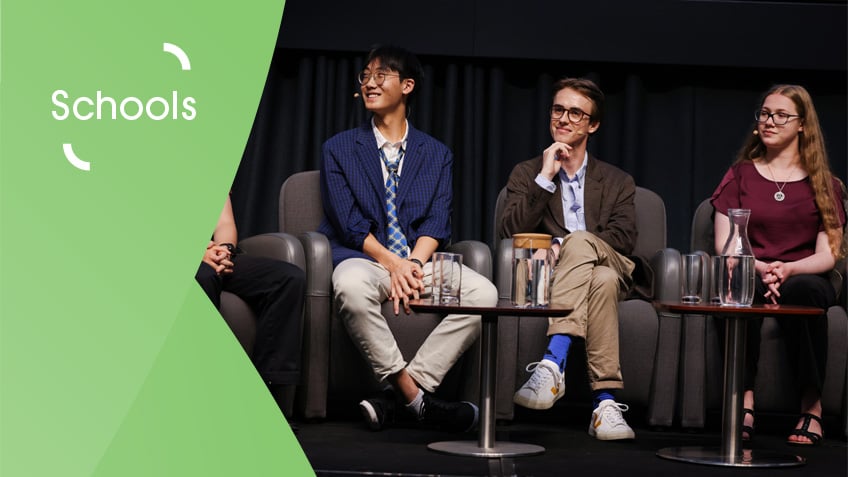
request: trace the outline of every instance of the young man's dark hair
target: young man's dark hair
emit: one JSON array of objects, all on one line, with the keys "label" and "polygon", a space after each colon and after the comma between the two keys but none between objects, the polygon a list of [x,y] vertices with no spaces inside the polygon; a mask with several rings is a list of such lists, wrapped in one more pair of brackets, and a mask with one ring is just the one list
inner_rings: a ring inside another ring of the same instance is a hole
[{"label": "young man's dark hair", "polygon": [[[399,73],[401,79],[411,79],[418,83],[423,78],[423,69],[419,60],[414,54],[403,48],[391,45],[376,45],[371,50],[365,60],[365,65],[371,64],[372,61],[378,60],[382,68]],[[407,95],[407,110],[413,104],[415,96],[415,89]]]}]

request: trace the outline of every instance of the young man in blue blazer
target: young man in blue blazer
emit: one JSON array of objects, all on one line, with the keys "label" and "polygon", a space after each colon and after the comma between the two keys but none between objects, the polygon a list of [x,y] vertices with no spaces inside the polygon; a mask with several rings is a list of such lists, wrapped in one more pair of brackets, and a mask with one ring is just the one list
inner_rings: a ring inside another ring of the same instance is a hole
[{"label": "young man in blue blazer", "polygon": [[[449,315],[432,331],[410,362],[404,360],[394,337],[381,312],[381,303],[393,300],[395,315],[402,309],[409,314],[408,299],[419,297],[430,283],[432,270],[431,255],[449,242],[451,233],[450,220],[452,201],[452,153],[444,144],[411,126],[407,120],[408,109],[422,71],[420,63],[412,53],[398,47],[378,47],[371,51],[359,76],[361,99],[373,118],[359,127],[338,134],[324,143],[321,173],[321,190],[325,216],[319,231],[327,235],[332,248],[334,271],[332,277],[334,295],[340,316],[354,343],[371,366],[377,380],[390,384],[409,412],[423,424],[451,431],[467,431],[477,425],[478,407],[469,402],[447,402],[432,396],[446,373],[479,335],[480,316]],[[463,265],[460,302],[467,305],[494,306],[497,301],[497,292],[492,282]],[[387,397],[362,400],[360,408],[369,426],[375,430],[381,429],[393,413],[394,401]]]}]

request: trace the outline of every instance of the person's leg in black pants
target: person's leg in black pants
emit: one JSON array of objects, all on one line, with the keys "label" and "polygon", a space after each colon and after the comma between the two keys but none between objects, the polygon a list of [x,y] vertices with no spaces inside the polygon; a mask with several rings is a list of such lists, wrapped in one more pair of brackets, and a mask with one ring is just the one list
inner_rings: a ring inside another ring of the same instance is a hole
[{"label": "person's leg in black pants", "polygon": [[305,289],[305,273],[296,266],[289,263],[271,259],[244,254],[234,257],[233,273],[223,277],[223,290],[233,293],[243,299],[254,311],[257,316],[256,337],[253,352],[253,362],[263,379],[269,384],[296,384],[299,378],[301,346],[302,312]]},{"label": "person's leg in black pants", "polygon": [[220,295],[223,290],[234,293],[247,303],[257,316],[256,335],[253,350],[252,362],[274,396],[281,408],[285,411],[290,398],[285,392],[299,381],[301,348],[302,312],[305,289],[305,274],[299,267],[286,262],[243,254],[234,256],[232,274],[218,275],[212,267],[202,262],[196,275],[197,281],[215,306],[220,310]]},{"label": "person's leg in black pants", "polygon": [[[794,371],[802,390],[811,387],[820,393],[823,385],[827,354],[827,315],[822,315],[808,318],[782,317],[778,319],[786,343],[789,362],[795,365]],[[797,275],[789,278],[781,285],[779,303],[818,307],[826,310],[837,303],[835,290],[825,277],[817,275]]]},{"label": "person's leg in black pants", "polygon": [[217,309],[220,309],[221,295],[223,284],[222,279],[209,264],[202,261],[196,275],[196,280]]},{"label": "person's leg in black pants", "polygon": [[[786,347],[787,356],[800,388],[800,416],[794,431],[790,434],[788,442],[795,444],[814,444],[820,440],[823,433],[820,419],[822,414],[821,399],[821,391],[823,387],[827,355],[827,313],[818,316],[806,318],[794,317],[782,317],[777,320],[782,332]],[[836,293],[829,281],[824,276],[814,275],[796,275],[789,278],[782,283],[779,290],[781,295],[778,299],[779,303],[819,307],[825,310],[836,303]]]}]

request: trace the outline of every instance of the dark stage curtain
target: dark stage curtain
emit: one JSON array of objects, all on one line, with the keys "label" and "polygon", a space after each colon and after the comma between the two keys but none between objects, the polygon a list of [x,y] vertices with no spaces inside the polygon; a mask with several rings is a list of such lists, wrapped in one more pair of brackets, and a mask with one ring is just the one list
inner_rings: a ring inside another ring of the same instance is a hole
[{"label": "dark stage curtain", "polygon": [[[732,161],[745,136],[754,130],[753,114],[761,93],[774,83],[802,83],[813,96],[825,134],[832,167],[844,182],[846,175],[846,72],[728,68],[610,63],[588,63],[420,56],[426,72],[409,119],[415,126],[447,144],[455,152],[454,181],[453,240],[477,239],[492,245],[494,202],[514,165],[539,154],[550,144],[548,111],[551,101],[551,84],[562,76],[588,76],[598,83],[607,96],[606,115],[597,134],[589,141],[590,153],[631,173],[638,185],[656,191],[665,201],[668,220],[668,246],[688,251],[691,218],[698,203],[709,196]],[[320,168],[322,142],[336,133],[356,126],[368,118],[360,100],[352,95],[360,89],[355,77],[363,65],[364,54],[276,49],[263,95],[232,190],[236,217],[241,237],[277,230],[278,189],[286,178],[296,172]]]}]

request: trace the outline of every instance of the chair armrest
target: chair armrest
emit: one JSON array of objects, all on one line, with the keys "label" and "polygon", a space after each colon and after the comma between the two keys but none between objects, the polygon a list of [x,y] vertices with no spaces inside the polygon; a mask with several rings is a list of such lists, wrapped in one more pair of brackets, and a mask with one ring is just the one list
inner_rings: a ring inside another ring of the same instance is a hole
[{"label": "chair armrest", "polygon": [[304,327],[301,381],[298,389],[297,405],[300,413],[307,419],[326,417],[329,380],[329,367],[331,342],[330,335],[332,308],[331,304],[332,294],[332,253],[327,237],[317,232],[305,232],[297,236],[303,248],[306,264],[306,299],[304,307],[305,317]]},{"label": "chair armrest", "polygon": [[659,301],[680,301],[680,293],[681,255],[678,250],[671,248],[666,248],[656,252],[650,261],[654,274],[654,298]]},{"label": "chair armrest", "polygon": [[318,232],[312,232],[299,233],[298,238],[302,246],[307,267],[307,294],[311,296],[317,296],[330,297],[332,289],[332,274],[333,270],[332,259],[332,251],[328,240],[326,236]]},{"label": "chair armrest", "polygon": [[239,247],[246,253],[252,255],[265,257],[292,263],[305,271],[305,257],[303,248],[299,240],[292,235],[284,233],[267,233],[250,237],[239,241]]},{"label": "chair armrest", "polygon": [[488,246],[483,242],[472,240],[468,240],[454,243],[447,247],[447,251],[454,253],[460,253],[463,257],[463,263],[491,281],[492,279],[492,263],[491,252]]},{"label": "chair armrest", "polygon": [[512,269],[513,247],[513,238],[504,238],[497,245],[495,260],[495,267],[496,279],[495,284],[499,293],[499,298],[504,299],[510,299],[512,294]]}]

